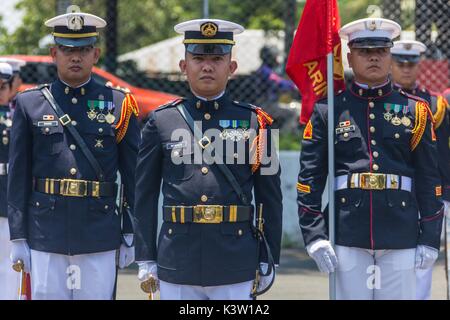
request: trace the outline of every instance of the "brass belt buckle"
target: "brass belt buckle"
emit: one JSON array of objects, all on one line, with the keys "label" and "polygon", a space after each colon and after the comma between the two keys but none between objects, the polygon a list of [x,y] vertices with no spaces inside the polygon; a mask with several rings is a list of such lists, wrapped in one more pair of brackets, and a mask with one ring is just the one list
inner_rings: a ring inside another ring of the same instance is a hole
[{"label": "brass belt buckle", "polygon": [[198,223],[221,223],[223,220],[223,207],[221,206],[207,205],[199,205],[194,207],[194,213],[193,222]]},{"label": "brass belt buckle", "polygon": [[83,197],[87,196],[87,181],[78,180],[64,179],[60,181],[60,194],[64,196],[77,197]]},{"label": "brass belt buckle", "polygon": [[385,189],[386,183],[386,178],[385,174],[367,173],[361,173],[360,176],[360,187],[361,189],[372,190],[381,190]]}]

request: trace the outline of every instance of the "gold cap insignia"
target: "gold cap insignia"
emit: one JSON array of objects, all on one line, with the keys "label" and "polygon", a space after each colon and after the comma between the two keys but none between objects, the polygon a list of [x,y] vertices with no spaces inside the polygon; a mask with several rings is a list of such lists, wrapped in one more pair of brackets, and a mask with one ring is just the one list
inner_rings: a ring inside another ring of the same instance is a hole
[{"label": "gold cap insignia", "polygon": [[411,50],[412,48],[412,44],[408,43],[405,43],[404,45],[404,49],[407,50]]},{"label": "gold cap insignia", "polygon": [[212,22],[207,22],[203,24],[202,24],[200,29],[203,36],[208,37],[212,37],[216,35],[218,31],[218,25]]},{"label": "gold cap insignia", "polygon": [[369,30],[373,31],[377,29],[377,25],[375,20],[371,20],[373,21],[370,21],[369,26],[368,25]]},{"label": "gold cap insignia", "polygon": [[83,17],[79,16],[73,16],[69,18],[68,23],[68,29],[75,31],[77,31],[82,29],[84,25],[84,21]]}]

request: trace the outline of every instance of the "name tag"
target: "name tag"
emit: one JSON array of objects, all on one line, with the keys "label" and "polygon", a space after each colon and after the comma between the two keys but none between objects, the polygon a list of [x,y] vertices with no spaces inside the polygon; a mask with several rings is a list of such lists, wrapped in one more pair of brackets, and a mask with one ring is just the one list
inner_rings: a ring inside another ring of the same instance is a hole
[{"label": "name tag", "polygon": [[183,148],[187,146],[185,145],[187,145],[185,141],[183,141],[179,142],[167,143],[165,146],[166,150],[169,150]]},{"label": "name tag", "polygon": [[352,126],[337,128],[335,129],[336,133],[336,135],[342,134],[348,132],[353,132],[355,131],[355,127],[354,125],[350,125]]},{"label": "name tag", "polygon": [[58,121],[40,121],[36,124],[38,124],[38,127],[57,127],[59,125]]}]

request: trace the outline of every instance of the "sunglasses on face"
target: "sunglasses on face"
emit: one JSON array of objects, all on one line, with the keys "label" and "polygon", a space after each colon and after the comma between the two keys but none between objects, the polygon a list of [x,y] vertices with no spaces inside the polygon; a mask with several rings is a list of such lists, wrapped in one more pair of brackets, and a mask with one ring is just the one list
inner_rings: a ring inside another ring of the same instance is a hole
[{"label": "sunglasses on face", "polygon": [[60,45],[61,46],[58,46],[59,51],[61,51],[62,52],[64,56],[70,56],[76,53],[78,53],[82,56],[86,56],[92,52],[94,48],[93,46],[72,47],[68,47]]}]

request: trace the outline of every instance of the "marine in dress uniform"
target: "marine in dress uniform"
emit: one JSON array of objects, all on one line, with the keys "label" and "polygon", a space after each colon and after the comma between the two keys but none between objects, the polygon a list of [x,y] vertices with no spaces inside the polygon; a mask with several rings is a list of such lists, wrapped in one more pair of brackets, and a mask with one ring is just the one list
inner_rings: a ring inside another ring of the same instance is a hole
[{"label": "marine in dress uniform", "polygon": [[437,153],[431,113],[428,104],[417,98],[395,90],[388,76],[391,59],[389,48],[393,45],[392,40],[400,34],[400,26],[393,21],[377,18],[367,18],[350,23],[340,29],[340,37],[349,40],[349,62],[355,74],[355,81],[349,89],[335,96],[334,143],[335,148],[336,246],[332,248],[327,236],[328,212],[321,210],[321,198],[327,178],[327,107],[326,99],[317,103],[304,132],[298,182],[298,198],[300,225],[309,255],[314,258],[321,271],[336,272],[336,295],[338,299],[415,299],[415,268],[427,268],[434,262],[438,255],[443,214],[443,205],[440,199],[441,185],[437,163]]},{"label": "marine in dress uniform", "polygon": [[[58,69],[58,78],[54,83],[26,91],[17,95],[14,122],[11,133],[10,160],[8,186],[8,215],[13,246],[11,254],[13,263],[20,259],[24,262],[26,271],[31,271],[33,299],[112,299],[116,273],[116,251],[119,250],[119,267],[125,267],[134,260],[133,233],[130,217],[122,212],[121,207],[116,212],[117,176],[119,170],[124,189],[124,196],[129,207],[134,206],[135,168],[140,137],[136,116],[138,110],[135,100],[130,94],[107,87],[91,78],[91,68],[98,58],[100,50],[94,47],[98,37],[98,29],[105,26],[107,22],[96,16],[81,12],[77,6],[70,6],[67,13],[48,20],[45,25],[52,28],[56,45],[50,50]],[[71,132],[72,128],[77,131],[81,139]]]},{"label": "marine in dress uniform", "polygon": [[[428,103],[433,114],[434,120],[434,126],[437,139],[439,169],[443,185],[443,196],[445,188],[444,179],[450,175],[450,171],[448,151],[448,139],[449,135],[448,116],[448,103],[442,95],[429,91],[425,88],[419,86],[416,82],[419,70],[419,65],[421,54],[427,50],[426,46],[421,42],[409,40],[395,41],[391,51],[393,60],[392,67],[392,76],[395,89],[420,97]],[[431,294],[432,272],[433,266],[428,269],[424,270],[419,269],[415,271],[417,280],[416,287],[416,298],[419,300],[425,300],[430,298]]]},{"label": "marine in dress uniform", "polygon": [[[246,103],[233,101],[226,91],[226,82],[238,65],[231,58],[234,34],[243,32],[243,26],[227,21],[198,19],[182,23],[174,27],[177,32],[185,35],[186,58],[180,62],[181,70],[187,75],[192,95],[159,108],[152,113],[143,131],[136,173],[137,180],[135,213],[138,221],[136,229],[142,234],[136,238],[136,260],[140,266],[138,278],[142,281],[152,277],[160,280],[160,299],[230,299],[243,300],[250,299],[255,273],[261,261],[261,269],[266,269],[270,260],[265,250],[259,259],[258,242],[253,225],[256,209],[263,205],[264,232],[275,264],[279,264],[282,218],[282,198],[280,186],[280,167],[271,143],[270,126],[273,119],[259,108]],[[221,171],[217,163],[226,164],[241,190],[240,195]],[[157,241],[158,205],[161,183],[163,196],[162,224]],[[266,273],[257,287],[260,291],[265,289],[275,274],[266,270],[260,270]],[[193,137],[186,114],[195,122],[198,137]],[[262,153],[266,151],[271,161],[261,161]],[[249,157],[251,147],[258,149],[253,154],[256,158]],[[256,208],[251,205],[254,190]],[[271,166],[275,167],[272,172],[263,172]],[[211,159],[206,156],[215,153],[217,158]],[[264,128],[268,131],[267,135],[263,135]]]},{"label": "marine in dress uniform", "polygon": [[19,91],[22,84],[23,83],[22,78],[20,72],[21,72],[21,68],[25,66],[26,65],[26,61],[20,59],[12,58],[0,58],[0,62],[4,62],[9,64],[12,68],[13,72],[13,77],[11,81],[11,85],[10,100],[11,102]]},{"label": "marine in dress uniform", "polygon": [[0,62],[0,132],[2,133],[0,147],[0,282],[2,285],[0,288],[0,300],[12,300],[18,298],[18,293],[19,275],[11,267],[10,257],[9,257],[11,246],[7,215],[7,201],[6,203],[7,189],[8,157],[9,149],[9,136],[12,123],[12,114],[9,105],[9,99],[12,88],[11,83],[13,76],[13,70],[11,65],[4,62]]}]

